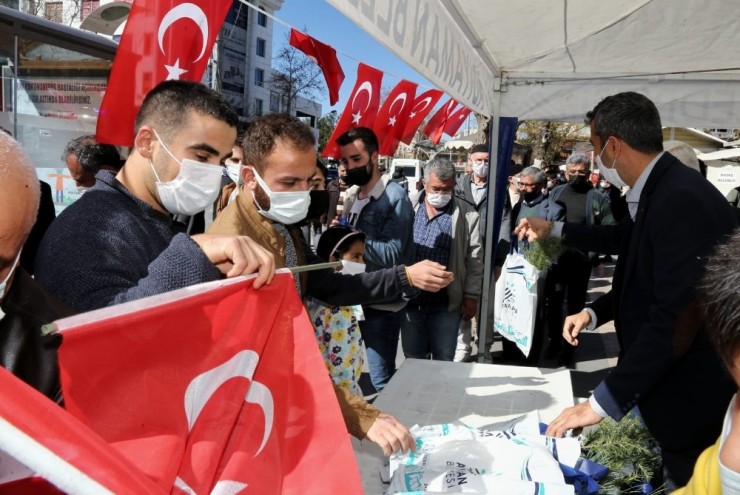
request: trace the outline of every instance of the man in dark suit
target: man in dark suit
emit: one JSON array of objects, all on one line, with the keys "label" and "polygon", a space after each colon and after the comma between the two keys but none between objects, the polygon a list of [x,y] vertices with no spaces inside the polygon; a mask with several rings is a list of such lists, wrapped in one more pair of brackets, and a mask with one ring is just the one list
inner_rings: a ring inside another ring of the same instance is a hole
[{"label": "man in dark suit", "polygon": [[648,428],[661,446],[665,476],[669,487],[684,485],[691,475],[693,465],[701,451],[712,443],[720,433],[725,408],[736,387],[723,371],[705,330],[699,282],[703,274],[705,260],[715,245],[731,234],[736,222],[727,202],[713,186],[670,154],[663,152],[660,116],[654,104],[642,95],[630,92],[617,94],[601,101],[586,117],[591,129],[591,140],[602,174],[615,185],[630,185],[627,200],[630,215],[618,225],[580,225],[551,223],[532,218],[524,219],[517,228],[518,235],[531,241],[547,235],[562,235],[567,244],[583,249],[620,255],[615,271],[612,291],[581,313],[576,323],[571,319],[563,331],[565,339],[576,344],[580,330],[614,319],[621,350],[618,364],[596,388],[588,401],[565,410],[550,425],[546,434],[559,437],[570,429],[596,424],[607,415],[618,420],[637,405]]}]

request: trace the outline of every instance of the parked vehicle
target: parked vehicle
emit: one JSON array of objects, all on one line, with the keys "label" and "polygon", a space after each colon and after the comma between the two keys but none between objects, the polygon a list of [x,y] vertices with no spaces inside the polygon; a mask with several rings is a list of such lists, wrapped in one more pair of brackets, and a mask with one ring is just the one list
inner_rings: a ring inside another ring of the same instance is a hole
[{"label": "parked vehicle", "polygon": [[421,180],[423,175],[423,168],[425,164],[424,160],[412,159],[402,159],[398,158],[392,160],[390,172],[392,177],[400,175],[395,170],[400,169],[408,182],[408,191],[411,193],[419,190],[423,188]]}]

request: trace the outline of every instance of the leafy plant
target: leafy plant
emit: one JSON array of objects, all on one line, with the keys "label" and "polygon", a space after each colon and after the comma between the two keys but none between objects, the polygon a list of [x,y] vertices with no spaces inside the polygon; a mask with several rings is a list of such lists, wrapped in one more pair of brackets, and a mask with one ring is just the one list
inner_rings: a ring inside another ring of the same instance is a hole
[{"label": "leafy plant", "polygon": [[522,250],[525,259],[536,268],[541,271],[547,270],[552,264],[556,260],[561,256],[565,249],[562,243],[562,239],[548,236],[531,243],[525,243]]},{"label": "leafy plant", "polygon": [[[582,438],[584,457],[609,468],[609,474],[599,482],[601,486],[600,493],[613,494],[645,493],[645,485],[649,483],[661,469],[661,457],[655,441],[639,418],[631,414],[624,417],[618,422],[606,417],[599,425],[585,432]],[[649,492],[654,494],[665,493],[664,486]]]}]

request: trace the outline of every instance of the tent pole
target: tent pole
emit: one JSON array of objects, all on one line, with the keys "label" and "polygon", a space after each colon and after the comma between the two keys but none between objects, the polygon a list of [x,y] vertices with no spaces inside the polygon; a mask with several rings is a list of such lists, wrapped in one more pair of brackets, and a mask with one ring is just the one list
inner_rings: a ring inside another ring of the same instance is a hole
[{"label": "tent pole", "polygon": [[501,89],[500,78],[496,77],[494,84],[494,91],[492,101],[492,114],[490,120],[488,140],[489,146],[489,165],[486,213],[484,260],[484,269],[483,286],[481,295],[480,316],[478,323],[478,363],[491,363],[492,359],[486,345],[488,332],[493,332],[492,327],[493,322],[488,320],[489,308],[493,302],[489,298],[493,273],[493,262],[492,257],[494,245],[499,237],[492,232],[494,223],[494,208],[496,196],[496,187],[490,185],[497,175],[498,166],[507,166],[507,164],[498,164],[499,131],[500,127]]}]

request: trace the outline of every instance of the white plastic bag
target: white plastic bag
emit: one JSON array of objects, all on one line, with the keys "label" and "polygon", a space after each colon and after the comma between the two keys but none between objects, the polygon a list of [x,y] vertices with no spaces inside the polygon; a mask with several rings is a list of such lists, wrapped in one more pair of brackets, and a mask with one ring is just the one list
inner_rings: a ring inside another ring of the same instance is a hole
[{"label": "white plastic bag", "polygon": [[501,274],[495,286],[494,307],[494,328],[503,337],[515,343],[525,356],[529,356],[531,349],[537,309],[537,285],[540,271],[528,262],[520,252],[513,252],[508,255],[503,265]]}]

